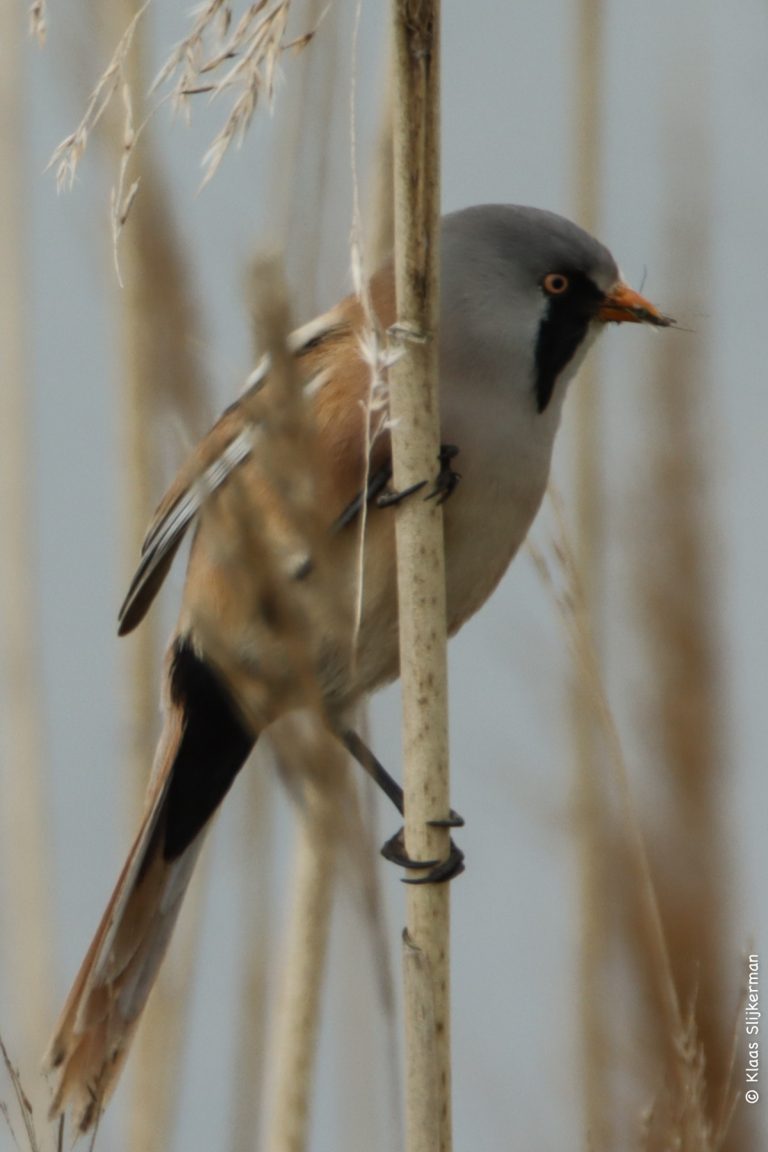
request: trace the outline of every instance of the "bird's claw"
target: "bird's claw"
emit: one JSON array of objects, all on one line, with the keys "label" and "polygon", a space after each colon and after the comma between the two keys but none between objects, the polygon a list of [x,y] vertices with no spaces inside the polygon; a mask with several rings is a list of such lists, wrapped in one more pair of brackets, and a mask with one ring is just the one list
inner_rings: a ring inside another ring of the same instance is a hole
[{"label": "bird's claw", "polygon": [[431,820],[427,822],[430,827],[445,828],[457,828],[464,827],[465,822],[462,816],[451,809],[449,817]]},{"label": "bird's claw", "polygon": [[451,881],[460,875],[465,869],[465,854],[451,840],[449,855],[445,860],[441,861],[424,876],[418,877],[403,877],[403,882],[409,884],[443,883]]},{"label": "bird's claw", "polygon": [[[442,504],[452,494],[461,478],[460,474],[452,469],[451,462],[459,453],[459,449],[453,444],[441,445],[438,457],[440,468],[432,488],[424,498],[428,500],[436,498],[437,504]],[[407,498],[426,487],[427,481],[420,481],[403,490],[397,491],[385,489],[375,496],[375,503],[378,508],[385,508],[395,506],[399,504]]]},{"label": "bird's claw", "polygon": [[453,492],[462,476],[452,468],[451,461],[455,459],[459,453],[459,449],[456,445],[446,444],[441,446],[438,458],[440,465],[440,470],[435,480],[434,486],[424,499],[431,499],[435,498],[438,505],[443,504]]},{"label": "bird's claw", "polygon": [[[402,882],[412,884],[441,883],[452,880],[464,871],[464,854],[451,840],[449,855],[443,860],[435,860],[417,861],[408,855],[405,845],[403,828],[402,828],[383,845],[381,852],[385,859],[406,869],[415,870],[429,869],[425,875],[417,877],[404,877]],[[452,812],[447,821],[429,821],[432,826],[461,826],[463,819]],[[451,823],[451,819],[458,819],[460,824]]]}]

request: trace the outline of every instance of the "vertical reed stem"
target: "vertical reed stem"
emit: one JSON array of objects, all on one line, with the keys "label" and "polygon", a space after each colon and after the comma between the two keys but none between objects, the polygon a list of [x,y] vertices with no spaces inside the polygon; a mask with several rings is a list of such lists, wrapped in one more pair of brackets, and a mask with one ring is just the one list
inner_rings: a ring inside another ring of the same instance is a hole
[{"label": "vertical reed stem", "polygon": [[334,884],[337,847],[341,832],[340,811],[345,788],[345,761],[340,749],[314,718],[309,739],[294,739],[288,746],[298,764],[313,766],[304,778],[302,813],[295,861],[289,924],[286,935],[276,1027],[272,1048],[275,1067],[270,1124],[266,1144],[271,1152],[305,1152],[308,1142],[312,1080]]},{"label": "vertical reed stem", "polygon": [[[577,676],[572,679],[570,708],[574,763],[574,794],[579,856],[580,907],[579,969],[579,1018],[586,1143],[595,1152],[611,1148],[611,1139],[606,1027],[603,1012],[604,959],[607,934],[604,857],[601,836],[605,818],[599,737],[593,711]],[[574,482],[576,524],[575,541],[576,559],[584,588],[584,610],[594,617],[599,579],[599,558],[602,552],[603,516],[600,482],[600,398],[596,363],[591,357],[581,370],[574,400],[575,409]],[[577,16],[574,137],[576,141],[574,174],[576,219],[588,232],[597,233],[599,202],[601,87],[602,0],[580,0]]]},{"label": "vertical reed stem", "polygon": [[[42,695],[35,536],[37,522],[32,501],[36,463],[28,427],[28,378],[25,351],[26,319],[24,239],[23,141],[24,137],[23,14],[19,5],[1,4],[0,9],[0,254],[3,272],[0,282],[0,354],[3,375],[0,384],[0,613],[0,659],[3,682],[2,751],[2,841],[5,881],[3,888],[3,954],[8,965],[7,975],[15,1006],[14,1035],[22,1038],[21,1059],[36,1066],[50,1024],[52,983],[51,963],[53,952],[50,929],[53,922],[50,897],[51,876],[45,795],[43,729],[40,706]],[[37,1113],[37,1090],[30,1090]]]},{"label": "vertical reed stem", "polygon": [[[122,481],[122,572],[132,572],[158,492],[157,423],[163,408],[171,409],[193,430],[199,422],[200,374],[196,357],[190,350],[194,317],[181,247],[154,158],[145,137],[135,137],[135,127],[144,121],[146,111],[145,24],[137,23],[122,75],[130,93],[133,127],[121,120],[120,109],[114,109],[109,129],[118,163],[130,148],[129,180],[139,178],[140,186],[119,241],[119,266],[123,285],[118,297],[119,458]],[[179,1083],[180,1059],[169,1057],[182,1047],[196,938],[202,918],[202,870],[198,870],[179,928],[175,954],[185,958],[180,966],[164,965],[138,1035],[136,1056],[132,1063],[134,1093],[129,1119],[131,1148],[166,1147],[171,1141]],[[153,759],[159,719],[160,619],[157,611],[151,612],[136,632],[120,643],[124,664],[123,721],[127,735],[123,758],[131,830],[139,819]],[[110,51],[138,12],[141,0],[123,0],[109,7],[104,29]]]},{"label": "vertical reed stem", "polygon": [[[438,407],[439,231],[439,0],[394,0],[394,158],[397,329],[406,353],[390,373],[390,402],[395,486],[401,490],[435,473],[440,440]],[[396,521],[403,725],[406,849],[413,859],[443,859],[450,849],[447,830],[430,827],[428,821],[449,815],[447,683],[444,558],[442,512],[434,503],[416,499],[401,504]],[[451,1152],[449,972],[449,889],[447,885],[409,886],[403,958],[406,1013],[406,1152]]]}]

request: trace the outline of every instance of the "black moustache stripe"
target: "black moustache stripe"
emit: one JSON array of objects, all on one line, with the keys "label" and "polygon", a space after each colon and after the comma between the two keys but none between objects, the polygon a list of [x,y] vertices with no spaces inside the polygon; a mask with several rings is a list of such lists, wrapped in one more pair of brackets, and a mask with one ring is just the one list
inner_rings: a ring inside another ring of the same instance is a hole
[{"label": "black moustache stripe", "polygon": [[540,324],[537,338],[534,369],[535,375],[534,385],[538,413],[543,413],[549,405],[559,376],[572,359],[585,337],[590,323],[597,314],[603,295],[590,278],[582,273],[564,271],[570,282],[568,290],[557,296],[549,296],[546,314]]}]

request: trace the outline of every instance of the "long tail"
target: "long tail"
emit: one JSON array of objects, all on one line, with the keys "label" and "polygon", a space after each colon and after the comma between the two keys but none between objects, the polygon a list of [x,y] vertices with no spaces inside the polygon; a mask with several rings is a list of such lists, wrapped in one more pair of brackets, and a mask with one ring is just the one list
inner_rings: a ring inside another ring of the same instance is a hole
[{"label": "long tail", "polygon": [[85,1132],[94,1124],[115,1086],[134,1033],[169,942],[191,874],[213,814],[251,751],[255,737],[244,723],[216,673],[194,651],[189,640],[181,636],[170,649],[167,668],[166,717],[142,823],[105,912],[67,1000],[45,1059],[45,1067],[56,1074],[51,1115],[71,1108],[78,1132]]}]

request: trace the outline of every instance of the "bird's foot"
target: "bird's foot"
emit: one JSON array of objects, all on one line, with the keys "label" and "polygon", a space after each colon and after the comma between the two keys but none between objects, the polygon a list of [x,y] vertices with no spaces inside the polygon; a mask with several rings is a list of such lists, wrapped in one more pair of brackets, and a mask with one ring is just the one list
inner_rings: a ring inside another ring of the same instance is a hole
[{"label": "bird's foot", "polygon": [[[449,854],[445,859],[420,861],[410,857],[405,847],[404,828],[402,828],[386,842],[381,849],[381,854],[389,861],[409,870],[428,870],[425,875],[418,877],[404,877],[403,882],[412,884],[441,883],[449,881],[461,874],[465,870],[464,854],[451,839]],[[448,818],[428,822],[432,827],[461,827],[464,823],[463,819],[452,811]]]},{"label": "bird's foot", "polygon": [[441,445],[438,457],[440,464],[440,470],[436,478],[433,488],[424,499],[436,499],[437,504],[442,504],[449,498],[457,486],[462,475],[454,470],[451,463],[458,455],[460,450],[457,446],[449,444]]},{"label": "bird's foot", "polygon": [[[461,478],[460,474],[453,469],[451,462],[459,453],[459,449],[454,445],[446,444],[441,446],[438,456],[440,467],[432,488],[424,498],[428,500],[435,498],[438,504],[442,504],[452,494]],[[426,487],[427,481],[420,481],[401,491],[385,490],[375,497],[377,507],[382,508],[394,506]]]}]

